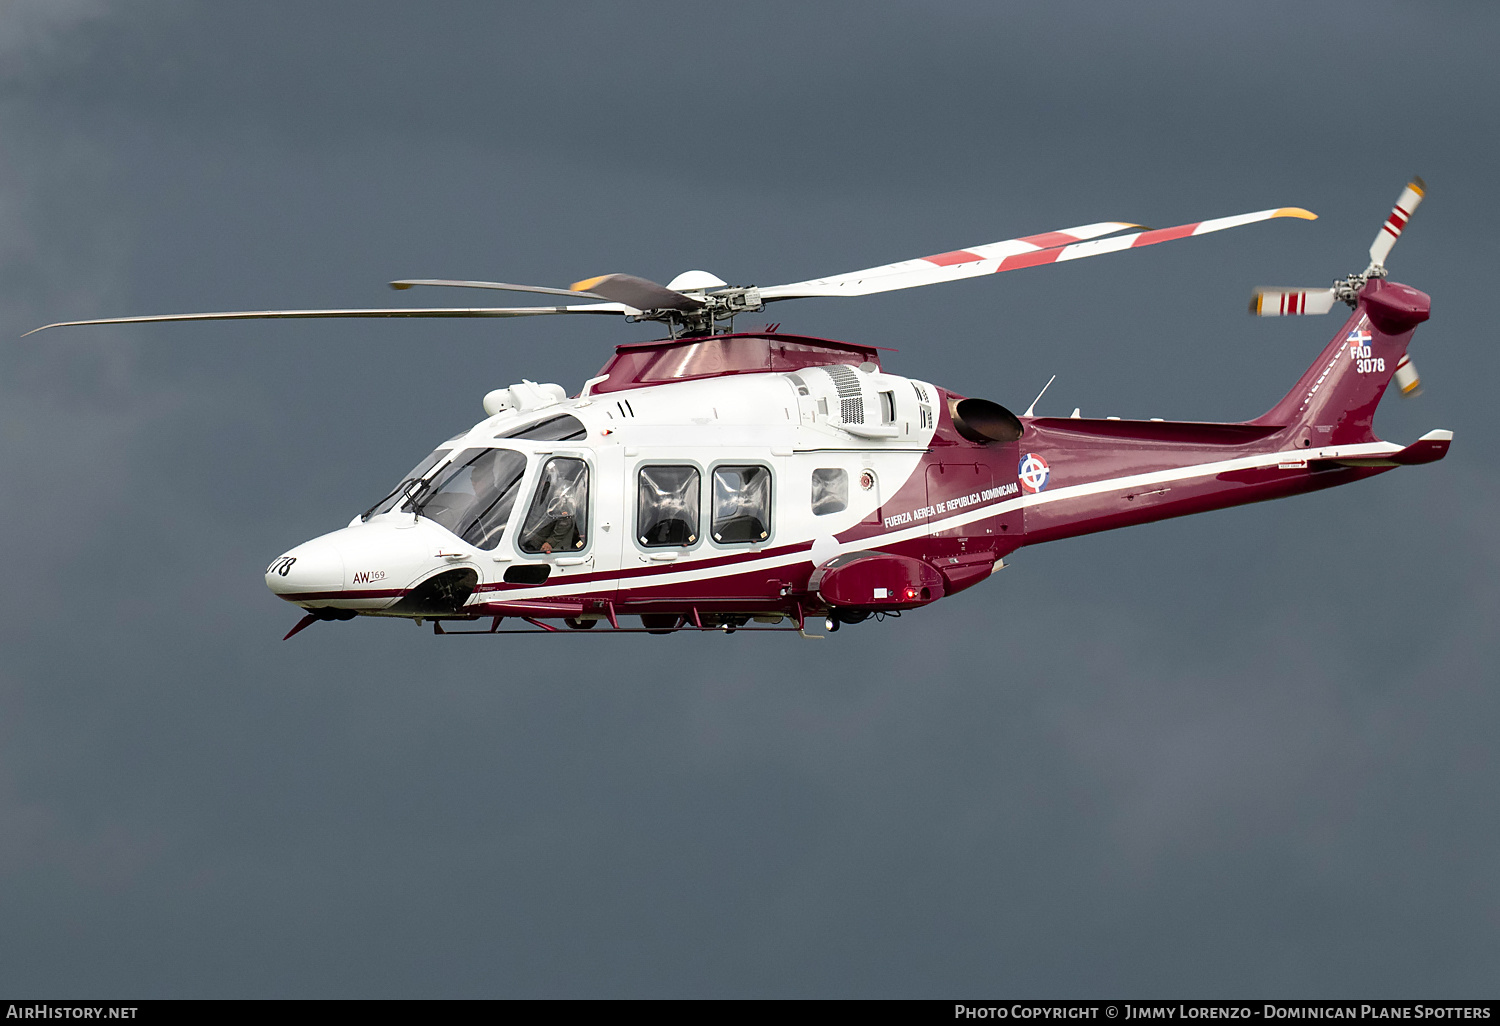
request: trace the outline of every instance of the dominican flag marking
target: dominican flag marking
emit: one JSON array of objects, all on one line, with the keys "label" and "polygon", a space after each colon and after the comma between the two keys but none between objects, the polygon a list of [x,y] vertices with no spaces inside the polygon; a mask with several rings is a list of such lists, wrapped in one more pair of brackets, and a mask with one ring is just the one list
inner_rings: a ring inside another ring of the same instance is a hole
[{"label": "dominican flag marking", "polygon": [[1050,468],[1043,457],[1034,453],[1027,453],[1021,461],[1018,470],[1018,479],[1022,491],[1027,494],[1034,494],[1046,489],[1050,475]]},{"label": "dominican flag marking", "polygon": [[1348,334],[1346,340],[1352,350],[1357,350],[1364,346],[1368,346],[1372,340],[1372,334],[1361,325],[1357,327]]}]

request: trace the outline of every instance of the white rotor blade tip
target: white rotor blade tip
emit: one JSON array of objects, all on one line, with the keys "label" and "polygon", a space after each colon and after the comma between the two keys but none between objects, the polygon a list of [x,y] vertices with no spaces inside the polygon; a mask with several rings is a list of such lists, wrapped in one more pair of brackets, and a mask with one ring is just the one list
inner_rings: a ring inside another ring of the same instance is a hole
[{"label": "white rotor blade tip", "polygon": [[1413,213],[1425,195],[1425,184],[1419,176],[1414,176],[1403,190],[1391,212],[1378,233],[1369,251],[1372,267],[1383,267],[1395,242],[1400,236]]}]

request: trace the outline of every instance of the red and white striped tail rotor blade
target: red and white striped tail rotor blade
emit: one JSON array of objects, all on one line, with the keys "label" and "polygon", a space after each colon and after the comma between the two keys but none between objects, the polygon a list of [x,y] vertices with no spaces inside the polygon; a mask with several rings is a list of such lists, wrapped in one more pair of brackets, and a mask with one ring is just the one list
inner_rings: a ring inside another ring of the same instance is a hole
[{"label": "red and white striped tail rotor blade", "polygon": [[1014,255],[1039,252],[1141,226],[1124,222],[1100,222],[956,250],[791,284],[762,288],[760,292],[764,301],[819,296],[854,296],[914,287],[975,276],[993,271],[995,262]]},{"label": "red and white striped tail rotor blade", "polygon": [[1383,268],[1390,251],[1425,194],[1425,184],[1421,178],[1414,176],[1401,193],[1391,213],[1383,225],[1369,251],[1372,268]]},{"label": "red and white striped tail rotor blade", "polygon": [[1328,314],[1337,300],[1337,293],[1333,288],[1323,289],[1260,288],[1255,291],[1250,302],[1250,313],[1258,317]]}]

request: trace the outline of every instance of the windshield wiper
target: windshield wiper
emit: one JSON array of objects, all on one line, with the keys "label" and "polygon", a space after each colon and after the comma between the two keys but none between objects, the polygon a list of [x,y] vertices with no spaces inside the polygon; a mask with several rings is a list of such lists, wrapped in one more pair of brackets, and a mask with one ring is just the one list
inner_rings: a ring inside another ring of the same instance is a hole
[{"label": "windshield wiper", "polygon": [[434,486],[434,482],[438,475],[434,473],[428,477],[415,481],[414,486],[409,489],[402,506],[404,511],[409,511],[416,515],[421,515],[422,503],[428,496]]},{"label": "windshield wiper", "polygon": [[[431,483],[431,479],[407,478],[399,484],[374,504],[361,515],[361,521],[367,521],[373,515],[377,509],[395,497],[400,496],[409,504],[415,504],[417,498]],[[392,503],[392,509],[396,508],[401,502]]]},{"label": "windshield wiper", "polygon": [[404,489],[411,485],[415,479],[409,477],[398,484],[398,485],[361,514],[360,520],[367,521],[373,515],[378,508],[394,497]]}]

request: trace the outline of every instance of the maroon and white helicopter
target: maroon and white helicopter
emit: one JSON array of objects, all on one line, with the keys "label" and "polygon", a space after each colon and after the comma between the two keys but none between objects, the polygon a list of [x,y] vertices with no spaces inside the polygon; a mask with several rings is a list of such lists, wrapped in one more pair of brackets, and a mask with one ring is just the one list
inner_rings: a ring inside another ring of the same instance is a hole
[{"label": "maroon and white helicopter", "polygon": [[[604,624],[616,631],[799,630],[823,616],[826,631],[923,607],[983,581],[1021,546],[1335,486],[1445,456],[1453,435],[1439,429],[1404,447],[1375,438],[1374,409],[1393,376],[1402,394],[1415,393],[1419,379],[1405,352],[1415,327],[1430,316],[1427,294],[1387,280],[1384,262],[1425,189],[1414,178],[1371,245],[1369,267],[1325,289],[1260,288],[1250,310],[1261,316],[1328,313],[1340,299],[1354,311],[1290,391],[1264,415],[1243,424],[1039,417],[922,381],[886,372],[875,347],[768,331],[733,334],[733,318],[792,298],[867,295],[1132,249],[1276,218],[1315,218],[1301,208],[1281,208],[1156,230],[1121,222],[1096,223],[775,287],[731,287],[705,271],[687,271],[664,286],[621,273],[559,289],[479,281],[407,280],[393,287],[446,286],[542,293],[590,302],[515,308],[309,310],[212,313],[63,322],[70,325],[188,320],[337,317],[508,317],[607,313],[667,325],[669,338],[624,346],[571,398],[560,385],[524,381],[484,396],[485,420],[442,444],[348,526],[297,546],[271,562],[264,577],[272,592],[306,611],[287,638],[317,621],[379,616],[432,621],[437,634],[578,631]],[[489,629],[445,630],[443,623],[485,620]]]}]

